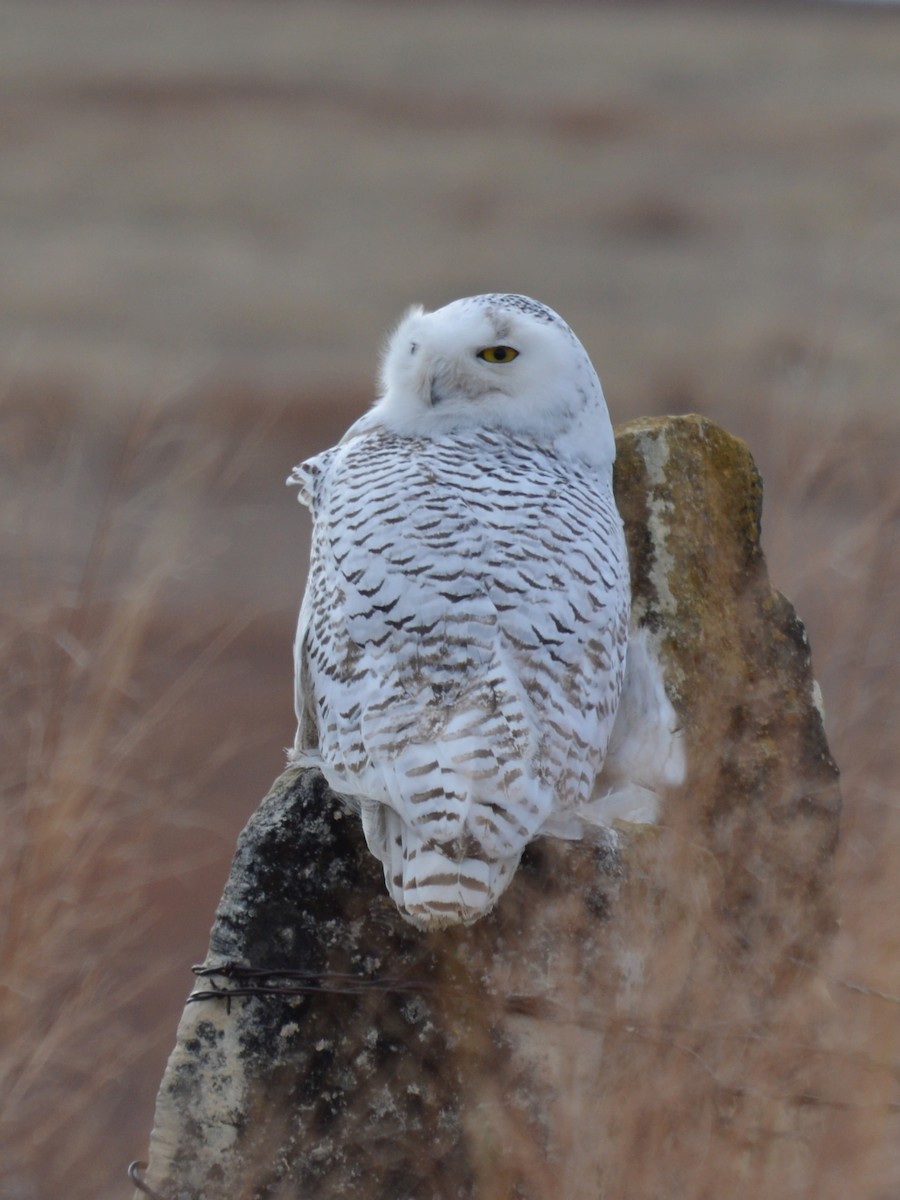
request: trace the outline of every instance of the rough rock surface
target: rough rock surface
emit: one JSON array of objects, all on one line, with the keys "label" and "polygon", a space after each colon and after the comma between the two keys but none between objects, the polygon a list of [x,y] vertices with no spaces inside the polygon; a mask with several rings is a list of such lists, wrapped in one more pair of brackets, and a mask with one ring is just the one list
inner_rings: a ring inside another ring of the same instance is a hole
[{"label": "rough rock surface", "polygon": [[823,1006],[810,972],[834,924],[830,872],[840,807],[837,772],[827,749],[805,631],[789,603],[769,585],[759,542],[762,485],[746,446],[700,417],[638,421],[618,431],[617,496],[629,535],[636,619],[654,631],[686,737],[689,779],[665,806],[658,826],[625,829],[618,853],[608,845],[540,840],[528,848],[516,877],[494,912],[471,928],[422,934],[400,919],[359,828],[315,772],[285,771],[244,830],[211,936],[206,968],[247,967],[200,976],[187,1006],[160,1090],[146,1181],[165,1198],[513,1198],[796,1194],[808,1168],[803,1147],[820,1085],[813,1045]]}]

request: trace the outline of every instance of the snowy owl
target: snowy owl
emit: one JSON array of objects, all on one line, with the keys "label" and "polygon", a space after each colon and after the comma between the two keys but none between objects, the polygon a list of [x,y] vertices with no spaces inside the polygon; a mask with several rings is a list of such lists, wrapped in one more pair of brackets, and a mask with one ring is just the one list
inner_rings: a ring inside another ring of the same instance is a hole
[{"label": "snowy owl", "polygon": [[[297,466],[291,477],[314,520],[310,573],[295,642],[297,735],[291,761],[321,769],[330,786],[360,813],[367,844],[383,865],[387,889],[406,918],[423,929],[473,921],[489,911],[510,881],[526,844],[541,833],[578,837],[583,821],[605,824],[617,816],[652,820],[635,799],[647,789],[605,786],[601,777],[625,676],[630,597],[626,544],[612,489],[613,431],[598,377],[579,339],[555,312],[525,296],[498,294],[461,299],[431,313],[417,306],[404,316],[384,352],[380,398],[335,447]],[[646,671],[644,686],[635,689],[637,717],[667,702],[657,677]]]}]

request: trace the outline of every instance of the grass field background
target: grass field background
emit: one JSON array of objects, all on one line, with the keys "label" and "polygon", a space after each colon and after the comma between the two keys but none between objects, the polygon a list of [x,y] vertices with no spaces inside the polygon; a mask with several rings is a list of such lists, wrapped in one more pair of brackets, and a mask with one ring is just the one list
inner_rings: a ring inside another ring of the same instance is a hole
[{"label": "grass field background", "polygon": [[698,410],[748,441],[766,480],[763,536],[772,578],[806,620],[847,805],[837,866],[843,922],[827,972],[834,1006],[834,1106],[823,1118],[817,1180],[776,1179],[771,1196],[887,1200],[899,1191],[900,739],[897,732],[900,480],[900,17],[862,7],[358,2],[10,0],[0,17],[0,222],[3,546],[3,807],[0,813],[0,1194],[21,1199],[122,1195],[126,1162],[144,1153],[156,1089],[239,831],[281,766],[292,735],[291,640],[305,573],[309,523],[282,483],[293,463],[331,443],[370,400],[380,342],[406,306],[491,290],[525,291],[555,306],[582,337],[600,372],[614,418]]}]

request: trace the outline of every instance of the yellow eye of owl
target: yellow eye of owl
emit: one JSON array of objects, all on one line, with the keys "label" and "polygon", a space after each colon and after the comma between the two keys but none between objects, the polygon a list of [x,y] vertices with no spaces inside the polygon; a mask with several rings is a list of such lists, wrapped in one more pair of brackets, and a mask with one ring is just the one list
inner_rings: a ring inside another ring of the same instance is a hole
[{"label": "yellow eye of owl", "polygon": [[489,363],[501,364],[510,362],[518,356],[519,352],[511,346],[503,345],[498,345],[485,348],[478,353],[478,357]]}]

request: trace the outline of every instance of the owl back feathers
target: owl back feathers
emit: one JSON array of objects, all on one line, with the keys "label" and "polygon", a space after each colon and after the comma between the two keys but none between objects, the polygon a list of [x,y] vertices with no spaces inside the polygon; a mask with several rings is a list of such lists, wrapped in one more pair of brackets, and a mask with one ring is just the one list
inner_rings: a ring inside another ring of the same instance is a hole
[{"label": "owl back feathers", "polygon": [[368,844],[383,864],[388,890],[409,920],[429,927],[474,920],[490,909],[511,878],[525,845],[554,817],[573,812],[589,800],[606,752],[624,671],[629,599],[627,563],[621,526],[607,475],[542,443],[498,429],[426,438],[405,437],[376,426],[303,465],[292,476],[316,516],[310,578],[297,638],[297,709],[302,718],[293,760],[321,767],[331,785],[359,808]]}]

